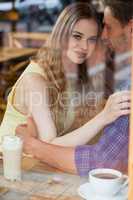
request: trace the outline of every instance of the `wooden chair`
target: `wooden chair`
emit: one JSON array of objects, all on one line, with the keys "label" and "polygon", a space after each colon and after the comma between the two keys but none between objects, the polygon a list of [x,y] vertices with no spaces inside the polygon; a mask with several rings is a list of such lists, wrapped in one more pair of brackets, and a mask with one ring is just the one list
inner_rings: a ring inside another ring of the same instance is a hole
[{"label": "wooden chair", "polygon": [[[8,46],[11,48],[21,48],[25,47],[27,48],[32,47],[32,48],[34,47],[39,48],[43,45],[42,44],[43,41],[44,45],[47,40],[50,34],[51,33],[39,33],[31,32],[33,33],[25,32],[10,32],[7,34],[8,40]],[[18,72],[16,71],[22,70],[27,66],[29,62],[28,60],[24,60],[24,61],[19,62],[10,66],[10,70],[13,72]]]},{"label": "wooden chair", "polygon": [[[31,33],[27,32],[12,32],[8,33],[9,48],[10,47],[12,47],[23,48],[25,44],[27,48],[28,46],[29,48],[29,44],[30,42],[30,47],[36,47],[40,48],[38,47],[42,46],[42,41],[45,45],[45,43],[47,40],[50,34],[51,33],[39,33],[31,32],[33,33],[29,32]],[[39,42],[40,40],[40,44]],[[36,45],[35,43],[36,41]]]},{"label": "wooden chair", "polygon": [[20,71],[20,72],[24,70],[27,65],[29,64],[29,60],[24,60],[26,61],[22,61],[16,64],[11,64],[9,68],[9,69],[11,73],[15,73],[16,71],[16,73]]}]

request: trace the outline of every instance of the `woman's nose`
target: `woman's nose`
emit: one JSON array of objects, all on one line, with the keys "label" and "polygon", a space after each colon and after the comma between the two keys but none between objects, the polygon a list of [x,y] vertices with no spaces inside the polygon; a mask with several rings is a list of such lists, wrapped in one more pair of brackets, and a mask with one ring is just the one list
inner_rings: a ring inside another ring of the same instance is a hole
[{"label": "woman's nose", "polygon": [[86,40],[82,40],[82,42],[81,46],[83,50],[87,50],[88,48],[88,41]]}]

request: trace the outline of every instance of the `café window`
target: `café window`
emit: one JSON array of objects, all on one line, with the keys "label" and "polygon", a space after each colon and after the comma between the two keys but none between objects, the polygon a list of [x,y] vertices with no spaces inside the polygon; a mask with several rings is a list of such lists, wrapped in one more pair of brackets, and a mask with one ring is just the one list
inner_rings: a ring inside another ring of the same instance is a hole
[{"label": "caf\u00e9 window", "polygon": [[[6,107],[7,97],[17,79],[18,79],[29,63],[31,58],[35,56],[38,51],[42,46],[45,47],[54,25],[61,11],[68,5],[74,2],[80,2],[80,0],[13,0],[0,0],[0,122],[2,121]],[[132,87],[132,98],[133,96],[133,87],[131,86],[131,82],[133,82],[133,66],[131,67],[131,63],[132,51],[127,51],[124,41],[123,44],[118,46],[120,47],[117,53],[113,50],[109,48],[105,49],[99,42],[98,46],[89,61],[87,61],[87,68],[78,68],[74,69],[70,66],[68,70],[73,83],[74,82],[73,77],[78,79],[78,87],[82,81],[89,81],[89,83],[85,89],[85,93],[88,89],[90,93],[89,99],[91,105],[90,108],[89,117],[91,118],[98,113],[110,95],[115,92],[124,90],[128,90]],[[130,187],[129,188],[129,200],[132,200],[133,196],[133,121],[133,101],[132,103],[130,122],[129,160],[128,166],[129,170]],[[103,21],[103,5],[101,0],[92,0],[93,5],[95,6],[98,12],[102,24]],[[83,112],[76,115],[80,118],[77,123],[83,124],[83,118],[85,115]],[[98,137],[94,138],[93,143],[99,140],[101,133],[99,133]],[[77,87],[78,92],[83,89]],[[87,111],[85,105],[83,111]],[[80,101],[76,99],[76,103]],[[84,103],[87,99],[83,99]],[[77,128],[76,123],[74,128]],[[132,59],[132,66],[133,64],[133,57]],[[89,3],[89,0],[85,1]],[[79,79],[82,79],[80,83]],[[131,70],[132,72],[132,78],[131,75]]]}]

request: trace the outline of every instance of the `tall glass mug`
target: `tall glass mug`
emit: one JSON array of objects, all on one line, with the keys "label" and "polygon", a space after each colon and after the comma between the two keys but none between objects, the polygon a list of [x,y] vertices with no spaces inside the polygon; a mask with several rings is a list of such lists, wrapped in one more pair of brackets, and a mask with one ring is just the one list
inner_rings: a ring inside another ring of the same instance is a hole
[{"label": "tall glass mug", "polygon": [[3,164],[4,176],[5,178],[10,180],[13,181],[21,180],[21,170],[22,152],[23,144],[22,139],[16,136],[9,136],[7,135],[3,137],[2,146],[3,160]]}]

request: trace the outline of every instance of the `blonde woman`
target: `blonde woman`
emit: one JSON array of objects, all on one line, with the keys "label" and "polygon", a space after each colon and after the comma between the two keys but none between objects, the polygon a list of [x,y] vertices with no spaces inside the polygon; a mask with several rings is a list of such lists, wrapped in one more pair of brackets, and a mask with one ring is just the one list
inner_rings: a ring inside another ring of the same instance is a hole
[{"label": "blonde woman", "polygon": [[87,144],[103,127],[112,122],[122,115],[127,115],[130,111],[130,93],[127,91],[121,92],[111,95],[102,111],[92,119],[79,128],[69,132],[69,130],[75,118],[74,111],[75,108],[71,105],[71,93],[72,89],[69,85],[69,81],[67,77],[67,68],[72,64],[85,66],[85,61],[91,56],[95,49],[100,35],[101,29],[97,15],[94,8],[89,3],[76,3],[66,7],[59,17],[54,27],[50,38],[47,44],[47,48],[42,48],[39,52],[35,59],[31,61],[31,62],[14,86],[10,94],[9,94],[7,107],[3,121],[0,130],[0,135],[9,134],[15,134],[16,127],[20,124],[26,123],[27,118],[30,114],[34,120],[36,124],[40,139],[50,143],[65,146],[73,146]]}]

